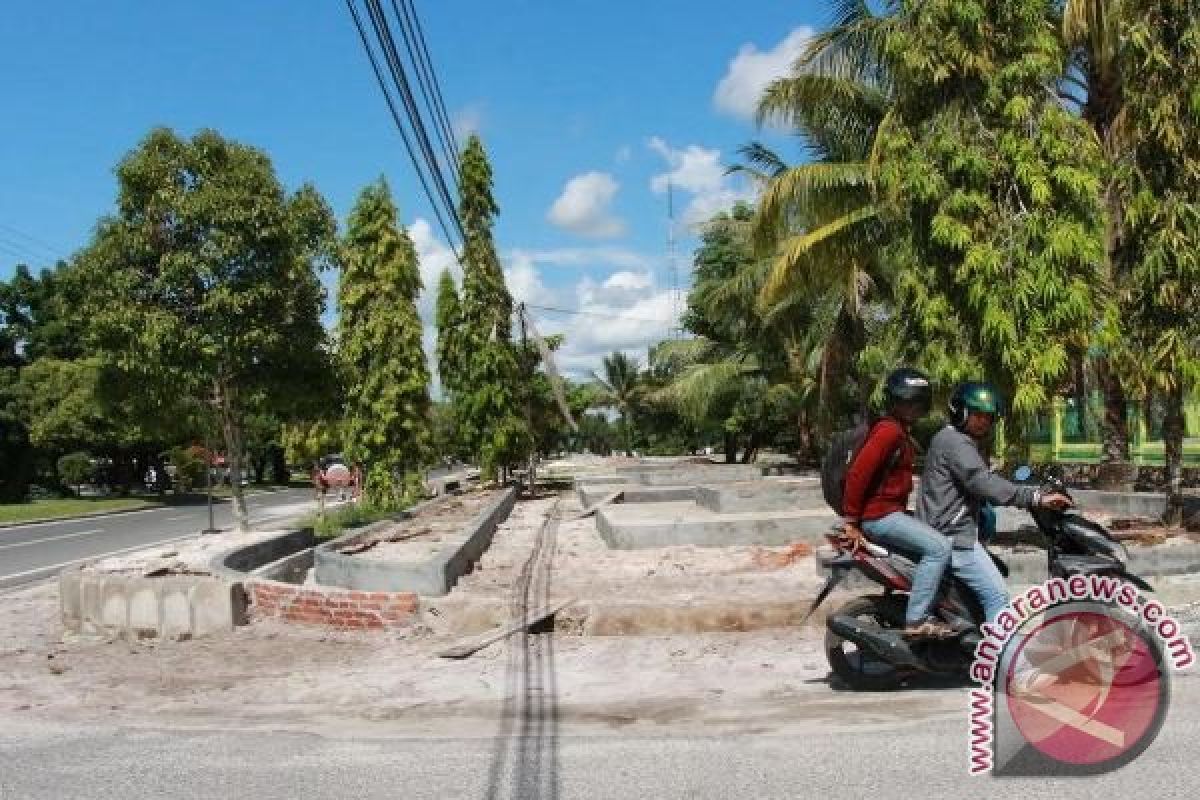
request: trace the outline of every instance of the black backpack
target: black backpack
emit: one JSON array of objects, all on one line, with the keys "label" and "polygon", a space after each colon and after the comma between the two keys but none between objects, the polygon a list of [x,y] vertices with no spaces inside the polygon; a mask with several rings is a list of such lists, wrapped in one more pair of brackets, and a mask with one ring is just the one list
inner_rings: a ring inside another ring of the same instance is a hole
[{"label": "black backpack", "polygon": [[[865,442],[870,432],[881,419],[877,419],[869,423],[861,423],[853,428],[833,434],[829,447],[821,468],[821,487],[825,501],[839,515],[843,514],[842,507],[845,479],[850,466]],[[886,469],[881,469],[873,484],[879,481],[896,464],[902,448],[897,448],[890,458]]]}]

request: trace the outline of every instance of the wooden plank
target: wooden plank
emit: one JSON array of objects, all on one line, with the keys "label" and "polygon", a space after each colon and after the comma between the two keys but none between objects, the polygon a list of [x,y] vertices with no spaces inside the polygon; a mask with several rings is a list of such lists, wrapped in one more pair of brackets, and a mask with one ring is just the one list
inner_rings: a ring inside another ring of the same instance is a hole
[{"label": "wooden plank", "polygon": [[438,657],[456,659],[465,658],[484,648],[513,634],[533,626],[576,602],[574,598],[528,612],[525,617],[506,626],[498,628],[483,634],[463,641],[438,653]]},{"label": "wooden plank", "polygon": [[584,518],[592,515],[601,507],[607,504],[618,501],[624,495],[624,490],[619,490],[608,494],[592,505],[570,518],[572,521]]}]

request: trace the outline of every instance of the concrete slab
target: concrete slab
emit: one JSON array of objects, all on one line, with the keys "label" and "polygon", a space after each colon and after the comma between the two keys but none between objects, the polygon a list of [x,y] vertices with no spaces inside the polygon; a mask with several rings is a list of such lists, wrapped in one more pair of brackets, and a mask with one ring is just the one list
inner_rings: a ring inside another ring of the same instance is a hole
[{"label": "concrete slab", "polygon": [[583,487],[588,487],[600,485],[623,485],[633,483],[636,481],[625,475],[605,474],[581,476],[574,478],[574,484],[576,488]]},{"label": "concrete slab", "polygon": [[740,482],[715,486],[700,486],[695,491],[696,503],[701,507],[717,513],[730,513],[803,509],[818,509],[826,507],[818,479],[781,479],[773,478],[747,482]]},{"label": "concrete slab", "polygon": [[650,487],[627,484],[603,484],[577,488],[576,492],[582,506],[588,508],[614,491],[622,491],[621,503],[647,503],[693,501],[696,495],[695,488],[690,486],[662,486]]},{"label": "concrete slab", "polygon": [[636,476],[636,482],[646,486],[696,486],[709,484],[756,480],[762,478],[762,471],[760,467],[753,465],[701,466],[691,465],[672,469],[648,470],[628,474]]},{"label": "concrete slab", "polygon": [[751,512],[718,514],[690,503],[659,503],[652,506],[609,506],[597,511],[597,531],[611,549],[635,549],[689,545],[711,547],[738,545],[784,545],[799,541],[819,541],[838,518],[828,509],[806,509],[770,512]]}]

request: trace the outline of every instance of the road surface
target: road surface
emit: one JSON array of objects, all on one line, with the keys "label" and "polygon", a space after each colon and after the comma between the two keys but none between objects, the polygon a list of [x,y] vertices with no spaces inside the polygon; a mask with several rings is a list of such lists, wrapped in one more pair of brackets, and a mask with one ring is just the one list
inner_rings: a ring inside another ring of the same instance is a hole
[{"label": "road surface", "polygon": [[[200,504],[130,512],[50,523],[19,525],[0,528],[0,588],[19,586],[47,577],[79,561],[117,552],[149,546],[194,534],[208,526],[207,504]],[[312,490],[306,488],[252,493],[246,496],[252,526],[300,514],[315,507]],[[217,528],[232,527],[232,504],[222,501],[214,505],[214,521]]]},{"label": "road surface", "polygon": [[991,800],[1027,800],[1031,798],[1193,797],[1200,788],[1200,776],[1195,763],[1195,743],[1200,737],[1200,681],[1189,675],[1179,680],[1177,697],[1159,737],[1139,759],[1112,774],[1074,779],[969,777],[965,769],[966,716],[896,719],[881,696],[879,723],[814,722],[808,730],[779,735],[761,734],[675,737],[638,734],[596,736],[552,735],[555,725],[545,725],[542,735],[507,738],[482,730],[477,738],[336,738],[274,730],[201,732],[62,727],[32,720],[0,726],[0,797],[42,800],[137,797],[196,800],[248,797],[263,800],[479,799],[571,800],[788,798],[946,798],[987,797]]}]

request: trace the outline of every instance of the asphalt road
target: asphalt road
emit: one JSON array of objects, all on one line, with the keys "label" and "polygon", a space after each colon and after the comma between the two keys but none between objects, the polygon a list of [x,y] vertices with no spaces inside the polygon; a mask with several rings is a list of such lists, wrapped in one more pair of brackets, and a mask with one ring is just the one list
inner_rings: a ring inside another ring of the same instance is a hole
[{"label": "asphalt road", "polygon": [[[17,586],[46,577],[76,562],[125,550],[136,549],[195,534],[208,526],[207,505],[201,504],[131,512],[67,521],[0,528],[0,588]],[[246,495],[252,525],[259,525],[272,519],[294,516],[314,506],[312,489],[289,489]],[[231,503],[214,503],[214,521],[217,528],[232,527]]]},{"label": "asphalt road", "polygon": [[[991,800],[1027,800],[1031,797],[1192,797],[1200,790],[1200,774],[1195,765],[1195,743],[1200,735],[1200,680],[1182,676],[1166,725],[1150,748],[1136,761],[1113,773],[1076,779],[970,777],[966,771],[966,715],[847,725],[831,720],[785,735],[667,737],[646,735],[495,737],[482,730],[480,738],[336,738],[276,731],[181,732],[177,731],[60,728],[34,721],[0,726],[0,797],[39,800],[128,797],[206,799],[249,797],[259,800],[308,798],[414,800],[451,798],[565,800],[612,800],[629,798],[727,800],[735,798],[942,798],[987,797]],[[882,697],[880,719],[890,718]]]}]

